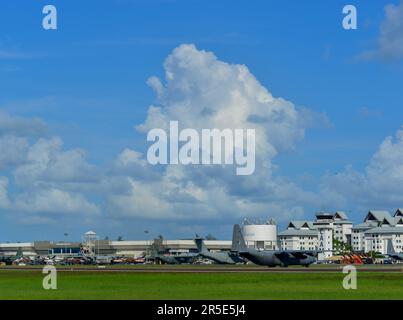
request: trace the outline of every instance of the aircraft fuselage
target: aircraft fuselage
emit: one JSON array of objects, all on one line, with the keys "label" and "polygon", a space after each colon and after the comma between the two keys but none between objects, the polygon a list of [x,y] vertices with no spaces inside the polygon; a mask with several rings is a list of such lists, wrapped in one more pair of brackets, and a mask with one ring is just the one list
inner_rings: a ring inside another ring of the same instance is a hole
[{"label": "aircraft fuselage", "polygon": [[284,253],[280,255],[277,255],[273,252],[252,250],[249,250],[245,252],[240,252],[240,256],[245,258],[258,265],[266,265],[271,267],[278,266],[282,266],[286,267],[290,265],[299,265],[308,266],[316,261],[314,257],[307,255],[302,258],[297,258],[290,254]]},{"label": "aircraft fuselage", "polygon": [[201,252],[200,255],[217,263],[222,264],[235,264],[242,261],[239,256],[240,255],[228,252]]}]

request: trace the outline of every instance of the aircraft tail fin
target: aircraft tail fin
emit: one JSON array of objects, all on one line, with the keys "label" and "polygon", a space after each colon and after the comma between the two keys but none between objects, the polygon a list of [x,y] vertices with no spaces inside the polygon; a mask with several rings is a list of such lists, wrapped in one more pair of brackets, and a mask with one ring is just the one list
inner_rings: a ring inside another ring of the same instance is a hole
[{"label": "aircraft tail fin", "polygon": [[205,244],[202,238],[197,238],[193,241],[195,241],[199,254],[200,253],[208,252],[207,246]]},{"label": "aircraft tail fin", "polygon": [[396,252],[393,246],[392,240],[390,239],[389,238],[387,245],[387,254],[396,254]]},{"label": "aircraft tail fin", "polygon": [[239,224],[235,224],[233,228],[232,248],[232,251],[242,252],[247,251],[247,247],[240,227]]}]

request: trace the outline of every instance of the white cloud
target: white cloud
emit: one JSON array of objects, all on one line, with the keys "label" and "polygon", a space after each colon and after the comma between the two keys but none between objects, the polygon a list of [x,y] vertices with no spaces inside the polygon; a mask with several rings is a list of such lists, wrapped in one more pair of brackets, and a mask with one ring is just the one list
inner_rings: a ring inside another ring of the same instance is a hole
[{"label": "white cloud", "polygon": [[0,136],[4,135],[25,136],[35,137],[43,135],[46,131],[46,126],[44,122],[40,119],[36,118],[29,119],[23,117],[11,116],[5,113],[0,110]]},{"label": "white cloud", "polygon": [[88,201],[80,194],[71,193],[53,188],[48,189],[40,189],[36,191],[23,193],[16,196],[14,207],[15,211],[22,211],[27,213],[44,214],[81,214],[84,216],[90,214],[98,214],[100,211],[98,207]]},{"label": "white cloud", "polygon": [[8,195],[8,182],[9,184],[8,178],[0,176],[0,209],[5,209],[9,207],[10,205],[10,201]]},{"label": "white cloud", "polygon": [[[305,129],[310,126],[319,124],[329,124],[326,116],[318,114],[306,108],[298,108],[291,102],[279,97],[275,97],[263,86],[256,79],[246,66],[230,64],[219,60],[213,53],[199,50],[193,45],[180,45],[168,56],[164,64],[166,82],[162,83],[157,77],[151,77],[147,83],[155,90],[158,104],[149,107],[147,120],[136,128],[144,133],[153,128],[161,128],[168,129],[169,120],[178,120],[181,128],[192,128],[199,130],[205,128],[256,129],[256,170],[254,175],[245,177],[235,176],[233,168],[208,166],[169,166],[161,170],[159,180],[145,182],[140,175],[130,175],[131,188],[127,194],[113,195],[109,197],[109,212],[114,215],[122,215],[166,219],[217,219],[230,216],[237,218],[244,216],[276,216],[284,220],[292,213],[300,215],[303,211],[301,203],[310,203],[316,199],[313,193],[305,192],[288,180],[273,176],[275,169],[273,161],[278,153],[291,150],[304,136]],[[139,153],[127,150],[119,156],[117,161],[122,166],[142,166],[148,168],[142,161]]]},{"label": "white cloud", "polygon": [[177,120],[182,128],[200,129],[205,128],[255,128],[257,135],[256,171],[252,176],[236,176],[232,166],[150,166],[141,152],[127,148],[123,150],[109,166],[97,167],[87,161],[85,151],[80,149],[65,149],[60,138],[40,138],[33,143],[31,138],[41,136],[46,127],[42,121],[15,117],[0,112],[0,168],[12,169],[9,176],[14,177],[12,194],[8,189],[8,178],[0,178],[0,208],[7,208],[7,212],[21,213],[33,221],[42,222],[72,214],[88,215],[99,214],[105,209],[111,218],[116,220],[127,217],[150,219],[185,221],[218,220],[228,221],[245,217],[276,217],[280,222],[304,216],[304,207],[328,206],[334,208],[350,208],[360,206],[364,208],[401,206],[403,198],[400,188],[403,182],[403,129],[398,131],[395,137],[387,137],[372,158],[364,171],[360,172],[348,167],[337,175],[328,174],[323,177],[319,193],[304,190],[291,181],[276,174],[277,168],[275,161],[278,154],[292,150],[304,136],[306,128],[318,125],[331,125],[325,115],[316,113],[307,108],[296,107],[292,102],[280,97],[274,97],[253,75],[246,66],[231,64],[221,61],[212,53],[196,49],[194,45],[180,45],[170,54],[164,63],[165,82],[153,76],[148,82],[156,92],[157,104],[149,107],[147,118],[137,129],[144,133],[153,128],[167,128],[170,120]]},{"label": "white cloud", "polygon": [[98,180],[98,175],[95,167],[89,164],[85,159],[86,155],[85,151],[78,149],[67,150],[67,151],[62,150],[63,143],[60,138],[53,138],[51,139],[40,139],[29,148],[26,159],[26,163],[16,168],[14,175],[18,184],[28,186],[40,183],[68,183],[91,182]]},{"label": "white cloud", "polygon": [[385,7],[385,17],[380,27],[380,32],[377,41],[376,48],[373,50],[367,51],[359,55],[359,58],[364,60],[373,59],[379,59],[387,61],[396,61],[403,58],[403,2],[402,0],[397,4],[390,4]]},{"label": "white cloud", "polygon": [[142,158],[142,153],[129,149],[125,149],[118,157],[116,164],[121,167],[127,167],[131,165],[138,165],[144,167],[147,165],[147,161]]},{"label": "white cloud", "polygon": [[331,205],[335,207],[352,207],[356,206],[367,209],[372,208],[386,208],[399,207],[403,201],[403,194],[400,189],[403,184],[403,129],[398,130],[395,137],[387,137],[380,145],[378,149],[373,155],[363,173],[355,170],[350,166],[340,173],[335,175],[327,174],[322,180],[322,199],[327,205]]},{"label": "white cloud", "polygon": [[394,193],[399,196],[403,201],[403,195],[401,192],[400,187],[403,182],[403,128],[397,131],[395,138],[391,137],[387,137],[382,143],[376,153],[374,154],[366,171],[368,179],[372,187],[383,191],[388,194]]},{"label": "white cloud", "polygon": [[8,167],[12,167],[22,163],[25,159],[29,144],[26,138],[13,136],[0,136],[0,170]]},{"label": "white cloud", "polygon": [[63,150],[63,141],[59,138],[48,139],[40,138],[35,142],[31,142],[45,133],[46,129],[45,123],[41,120],[12,116],[0,111],[0,170],[7,170],[14,179],[16,189],[9,195],[8,186],[9,182],[8,178],[0,177],[0,208],[12,214],[30,213],[31,221],[44,221],[40,215],[44,214],[55,213],[61,218],[62,214],[71,213],[92,214],[101,212],[98,206],[88,201],[81,192],[86,183],[95,185],[101,179],[101,175],[95,166],[90,165],[86,160],[86,153],[81,149]]},{"label": "white cloud", "polygon": [[305,127],[300,116],[293,103],[281,98],[275,98],[266,88],[262,86],[244,65],[234,65],[218,60],[213,53],[195,49],[195,45],[182,45],[173,50],[164,63],[166,84],[154,77],[148,82],[154,89],[158,98],[159,106],[151,106],[145,123],[137,127],[140,131],[145,132],[153,128],[167,128],[169,120],[178,120],[181,127],[198,129],[207,128],[254,128],[258,131],[257,148],[262,155],[272,158],[280,151],[292,149],[297,141],[303,138]]},{"label": "white cloud", "polygon": [[391,4],[385,7],[385,14],[386,12],[385,20],[381,26],[381,30],[379,40],[379,54],[382,58],[395,60],[403,58],[403,0],[397,5]]}]

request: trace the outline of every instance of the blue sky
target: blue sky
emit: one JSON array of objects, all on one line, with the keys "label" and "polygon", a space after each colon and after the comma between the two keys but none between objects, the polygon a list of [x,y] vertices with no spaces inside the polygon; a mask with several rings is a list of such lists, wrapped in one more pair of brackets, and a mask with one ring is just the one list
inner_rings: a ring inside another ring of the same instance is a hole
[{"label": "blue sky", "polygon": [[[191,237],[196,233],[212,233],[221,238],[228,238],[231,231],[230,225],[241,220],[242,216],[275,217],[282,227],[289,218],[311,219],[316,209],[346,210],[354,222],[360,221],[368,209],[393,209],[403,204],[403,198],[394,187],[403,181],[403,149],[398,129],[403,125],[402,85],[403,81],[403,28],[384,12],[387,5],[397,17],[403,18],[403,5],[398,1],[350,1],[358,10],[358,30],[343,30],[342,25],[344,1],[141,1],[122,0],[110,1],[51,1],[58,9],[58,31],[46,31],[41,28],[43,6],[50,1],[13,1],[0,4],[0,123],[9,127],[0,130],[4,154],[14,136],[22,147],[0,161],[0,176],[3,184],[3,203],[0,207],[0,241],[43,239],[61,239],[66,231],[75,239],[90,228],[103,236],[138,239],[144,237],[144,230],[150,230],[152,235],[163,234],[167,237]],[[175,190],[197,180],[199,192],[207,192],[199,207],[164,197],[166,189],[157,191],[154,199],[149,193],[143,195],[144,202],[162,200],[153,207],[156,212],[159,204],[164,207],[158,216],[149,217],[133,209],[122,208],[118,201],[136,207],[138,200],[123,198],[135,190],[152,190],[158,182],[154,176],[171,177],[163,168],[116,168],[116,161],[125,149],[144,153],[147,149],[146,136],[134,127],[145,123],[150,105],[157,104],[169,109],[168,101],[159,101],[147,82],[148,77],[156,76],[164,83],[165,71],[163,64],[169,55],[173,56],[172,70],[179,72],[175,63],[184,55],[196,59],[205,57],[204,51],[211,52],[230,69],[237,65],[246,65],[257,81],[273,95],[292,102],[301,117],[302,110],[309,110],[310,122],[304,118],[303,135],[292,139],[291,148],[278,148],[278,153],[268,160],[273,169],[264,179],[273,183],[260,189],[263,195],[256,200],[256,190],[249,188],[235,190],[233,177],[222,176],[214,181],[207,174],[199,179],[199,168],[187,173]],[[46,153],[60,163],[55,168],[36,160]],[[216,199],[207,193],[212,184],[223,192],[223,199]],[[234,206],[235,214],[217,204],[245,202],[247,207]],[[272,199],[264,194],[271,188],[285,192]],[[184,44],[194,44],[194,50],[172,51]],[[62,204],[69,199],[78,204],[66,210]],[[38,126],[38,130],[24,131],[23,126]],[[140,183],[134,187],[126,182],[129,178]],[[203,210],[214,208],[206,219]],[[59,168],[69,168],[68,173],[62,175]],[[182,211],[178,216],[169,210]],[[41,175],[31,173],[40,169]]]}]

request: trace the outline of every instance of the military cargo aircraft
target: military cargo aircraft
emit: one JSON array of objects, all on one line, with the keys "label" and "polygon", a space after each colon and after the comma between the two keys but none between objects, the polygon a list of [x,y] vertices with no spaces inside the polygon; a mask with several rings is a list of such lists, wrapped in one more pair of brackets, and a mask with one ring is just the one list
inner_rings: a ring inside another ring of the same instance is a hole
[{"label": "military cargo aircraft", "polygon": [[392,240],[390,239],[388,240],[387,249],[387,256],[391,257],[392,259],[399,260],[403,260],[403,254],[402,252],[398,253],[395,250],[393,246]]},{"label": "military cargo aircraft", "polygon": [[183,253],[175,255],[167,255],[159,254],[151,255],[151,259],[153,260],[160,261],[163,263],[168,264],[180,264],[184,263],[184,264],[193,262],[199,257],[199,253],[194,253],[191,252],[187,253]]},{"label": "military cargo aircraft", "polygon": [[237,252],[229,251],[213,252],[209,251],[204,242],[202,238],[197,238],[193,241],[195,241],[198,251],[199,255],[202,257],[206,258],[215,262],[219,264],[234,264],[242,262],[245,260],[241,258]]},{"label": "military cargo aircraft", "polygon": [[308,251],[298,251],[264,250],[260,251],[252,248],[248,248],[245,242],[240,226],[236,224],[233,229],[232,251],[238,252],[240,256],[245,258],[256,264],[261,265],[265,265],[271,267],[279,266],[283,267],[287,267],[290,265],[301,265],[307,267],[316,261],[316,258],[313,256],[314,252]]}]

